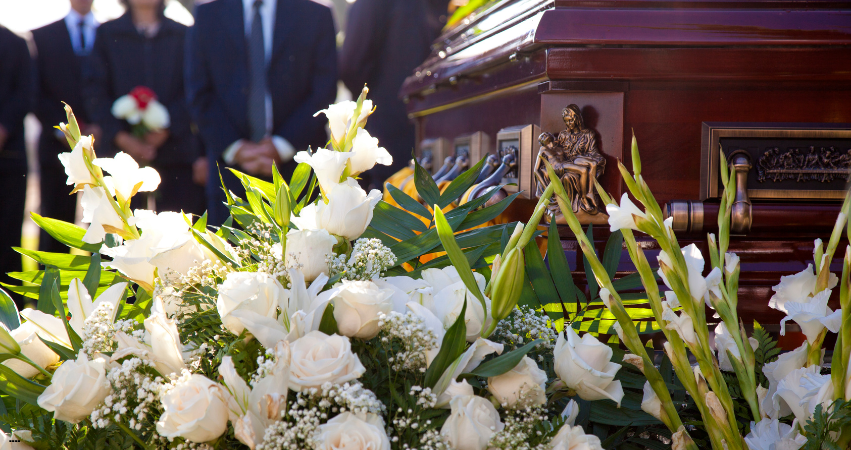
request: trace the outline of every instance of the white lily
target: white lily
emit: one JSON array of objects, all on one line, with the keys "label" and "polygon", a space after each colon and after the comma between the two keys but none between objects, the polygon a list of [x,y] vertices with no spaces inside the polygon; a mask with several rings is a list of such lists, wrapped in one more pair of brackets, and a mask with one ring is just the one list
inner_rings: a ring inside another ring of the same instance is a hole
[{"label": "white lily", "polygon": [[52,315],[47,314],[41,311],[26,308],[21,311],[19,315],[38,328],[36,332],[40,338],[63,346],[70,349],[73,348],[69,337],[62,320]]},{"label": "white lily", "polygon": [[352,156],[350,160],[352,175],[356,175],[371,169],[377,164],[388,166],[392,164],[393,158],[386,149],[378,146],[378,139],[373,137],[363,128],[358,128],[357,133],[352,142]]},{"label": "white lily", "polygon": [[86,164],[84,156],[84,150],[90,153],[93,151],[93,138],[90,136],[81,136],[77,143],[71,152],[60,153],[58,157],[65,169],[66,174],[68,178],[66,182],[67,185],[75,185],[75,191],[82,185],[96,185],[96,181],[90,172]]},{"label": "white lily", "polygon": [[82,222],[90,224],[83,238],[83,241],[90,244],[94,244],[102,242],[107,232],[113,232],[114,229],[121,230],[124,226],[124,222],[113,207],[110,201],[110,196],[101,187],[86,185],[83,188],[83,195],[81,201],[83,212]]},{"label": "white lily", "polygon": [[349,159],[353,156],[351,152],[339,152],[322,148],[318,148],[312,155],[306,151],[299,151],[294,157],[294,161],[298,163],[306,163],[312,168],[323,191],[327,194],[333,187],[341,182],[341,177]]},{"label": "white lily", "polygon": [[153,167],[148,167],[140,168],[137,162],[129,155],[123,152],[118,152],[114,158],[98,158],[92,162],[110,173],[110,177],[103,177],[110,180],[116,193],[125,201],[129,199],[137,192],[152,192],[158,187],[161,181],[159,173]]},{"label": "white lily", "polygon": [[114,322],[118,309],[118,306],[128,283],[124,282],[115,284],[107,289],[93,301],[87,289],[79,278],[74,278],[69,285],[67,306],[71,316],[69,323],[76,333],[82,338],[85,321],[101,304],[108,303],[113,306],[113,312],[112,321]]}]

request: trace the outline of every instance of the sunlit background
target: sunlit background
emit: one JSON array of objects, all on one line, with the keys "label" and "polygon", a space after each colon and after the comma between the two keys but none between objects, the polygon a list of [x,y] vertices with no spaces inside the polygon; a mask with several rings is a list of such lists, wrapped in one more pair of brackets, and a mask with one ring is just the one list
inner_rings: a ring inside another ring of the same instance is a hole
[{"label": "sunlit background", "polygon": [[[0,0],[0,24],[19,34],[49,24],[62,18],[69,12],[70,8],[68,0]],[[119,17],[124,11],[124,7],[116,0],[95,0],[93,4],[93,13],[98,21],[103,22]],[[170,1],[166,7],[165,15],[173,20],[186,25],[192,25],[193,21],[192,16],[183,5],[176,1]]]}]

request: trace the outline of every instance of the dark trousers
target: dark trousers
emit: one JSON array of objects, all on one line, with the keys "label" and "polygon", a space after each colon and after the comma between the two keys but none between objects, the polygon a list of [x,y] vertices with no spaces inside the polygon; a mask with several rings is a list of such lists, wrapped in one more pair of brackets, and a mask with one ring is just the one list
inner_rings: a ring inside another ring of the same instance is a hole
[{"label": "dark trousers", "polygon": [[[9,278],[6,274],[10,272],[22,271],[22,256],[11,248],[21,246],[22,227],[25,207],[27,176],[26,169],[19,166],[15,169],[1,167],[4,161],[0,161],[0,190],[3,194],[0,200],[0,281],[10,284],[19,285],[19,281]],[[22,307],[21,298],[9,292],[16,301],[19,307]]]},{"label": "dark trousers", "polygon": [[[43,152],[40,156],[40,191],[41,195],[40,212],[42,216],[64,221],[74,224],[76,209],[76,195],[69,195],[74,187],[66,184],[67,178],[64,167],[59,160],[56,152],[41,145],[39,151]],[[39,247],[40,251],[55,252],[68,252],[69,248],[55,239],[42,229],[40,233]]]}]

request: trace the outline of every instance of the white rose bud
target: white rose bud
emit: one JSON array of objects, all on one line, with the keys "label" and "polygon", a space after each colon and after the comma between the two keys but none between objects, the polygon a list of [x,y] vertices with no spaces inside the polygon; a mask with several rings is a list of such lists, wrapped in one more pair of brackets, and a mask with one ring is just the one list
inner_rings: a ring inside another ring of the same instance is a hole
[{"label": "white rose bud", "polygon": [[233,272],[228,274],[223,284],[219,285],[219,294],[217,302],[217,308],[224,326],[234,334],[239,335],[245,328],[240,319],[230,314],[235,310],[248,311],[264,317],[276,318],[278,305],[283,303],[286,294],[282,285],[271,275],[261,272]]},{"label": "white rose bud", "polygon": [[110,387],[106,380],[106,367],[107,362],[103,357],[98,357],[90,361],[85,353],[81,351],[77,359],[65,361],[54,373],[50,384],[38,398],[38,405],[45,410],[54,412],[54,419],[73,423],[77,423],[90,415],[94,409],[110,392]]},{"label": "white rose bud", "polygon": [[335,335],[329,336],[319,331],[311,331],[291,344],[290,389],[297,391],[312,388],[319,388],[325,383],[341,384],[358,378],[366,371],[357,356],[352,351],[349,339],[344,336]]},{"label": "white rose bud", "polygon": [[551,442],[552,450],[603,450],[600,439],[597,436],[586,434],[581,426],[572,426],[568,424],[564,424]]},{"label": "white rose bud", "polygon": [[450,447],[456,450],[484,450],[488,448],[488,443],[494,434],[503,430],[505,426],[500,419],[499,414],[491,402],[479,396],[472,395],[456,397],[450,401],[451,412],[441,429],[440,433],[446,440]]},{"label": "white rose bud", "polygon": [[161,396],[161,402],[164,412],[156,424],[157,432],[162,436],[168,438],[182,437],[189,441],[198,443],[210,441],[217,438],[226,432],[228,419],[228,409],[221,386],[201,374],[193,374],[185,378],[181,378],[175,386],[165,394]]},{"label": "white rose bud", "polygon": [[294,161],[298,163],[305,163],[311,166],[316,176],[322,190],[327,194],[335,186],[339,183],[348,161],[352,156],[352,152],[339,152],[322,148],[318,148],[312,155],[306,151],[300,151],[294,157]]},{"label": "white rose bud", "polygon": [[352,156],[350,160],[352,175],[356,175],[371,169],[377,164],[386,165],[391,165],[393,160],[392,157],[386,149],[378,146],[378,139],[373,137],[363,128],[358,128],[357,133],[352,142]]},{"label": "white rose bud", "polygon": [[[49,366],[59,362],[59,356],[40,340],[37,334],[38,328],[31,322],[25,322],[13,331],[9,332],[9,336],[19,345],[22,354],[44,369]],[[16,359],[8,359],[2,363],[24,378],[32,378],[41,372],[31,365],[23,361]],[[0,322],[0,327],[3,327],[5,332],[5,326]]]},{"label": "white rose bud", "polygon": [[360,338],[368,340],[376,336],[379,331],[378,323],[380,314],[387,314],[394,308],[391,298],[393,291],[389,289],[381,289],[374,283],[370,281],[355,281],[343,280],[341,289],[332,300],[334,307],[333,313],[340,332],[344,336]]},{"label": "white rose bud", "polygon": [[324,229],[304,229],[302,230],[294,230],[287,233],[287,243],[285,263],[286,268],[298,268],[303,274],[306,281],[311,281],[315,279],[321,274],[329,275],[328,258],[333,255],[333,246],[337,244],[337,240]]},{"label": "white rose bud", "polygon": [[373,209],[383,196],[379,190],[371,190],[368,195],[353,178],[348,178],[343,182],[335,185],[326,191],[329,200],[327,204],[321,201],[317,203],[316,213],[317,225],[332,234],[343,237],[349,240],[355,240],[363,234],[373,217]]},{"label": "white rose bud", "polygon": [[555,371],[559,378],[566,383],[569,388],[575,390],[582,399],[591,401],[607,398],[613,400],[619,405],[624,395],[620,380],[613,380],[621,365],[610,361],[613,353],[612,349],[599,341],[590,334],[586,334],[580,339],[572,327],[566,327],[567,341],[560,333],[554,350],[555,362]]},{"label": "white rose bud", "polygon": [[313,440],[315,450],[335,450],[343,448],[347,450],[390,450],[390,445],[389,439],[385,431],[385,425],[383,420],[380,416],[371,413],[360,415],[349,412],[345,412],[336,416],[317,428]]},{"label": "white rose bud", "polygon": [[546,373],[538,367],[536,363],[525,355],[518,365],[504,374],[488,378],[488,391],[505,407],[516,407],[539,406],[546,403],[546,393],[545,395],[547,377]]}]

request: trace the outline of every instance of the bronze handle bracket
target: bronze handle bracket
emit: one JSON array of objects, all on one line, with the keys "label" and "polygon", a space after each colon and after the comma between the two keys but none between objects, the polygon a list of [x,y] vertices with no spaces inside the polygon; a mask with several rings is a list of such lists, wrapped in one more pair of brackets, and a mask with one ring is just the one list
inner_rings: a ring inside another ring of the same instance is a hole
[{"label": "bronze handle bracket", "polygon": [[729,157],[732,175],[736,177],[736,187],[735,196],[732,207],[731,222],[731,233],[741,235],[747,234],[750,230],[752,223],[752,205],[748,193],[748,175],[752,167],[750,155],[740,150],[732,153]]}]

